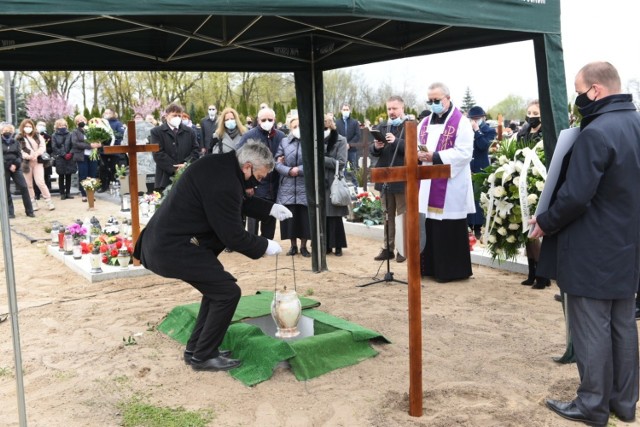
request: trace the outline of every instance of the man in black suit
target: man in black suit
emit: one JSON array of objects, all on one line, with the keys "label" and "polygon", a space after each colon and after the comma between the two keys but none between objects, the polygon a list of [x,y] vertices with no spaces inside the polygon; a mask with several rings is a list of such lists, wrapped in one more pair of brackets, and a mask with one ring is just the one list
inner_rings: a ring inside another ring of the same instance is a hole
[{"label": "man in black suit", "polygon": [[195,370],[218,371],[232,369],[240,365],[241,360],[228,358],[230,352],[219,349],[241,296],[241,290],[233,276],[225,270],[217,257],[226,247],[253,259],[280,253],[282,249],[278,243],[245,231],[242,219],[243,214],[264,218],[270,215],[282,220],[292,217],[291,212],[283,206],[254,197],[246,197],[245,188],[252,188],[274,168],[274,161],[270,150],[262,143],[250,140],[240,150],[199,159],[186,169],[138,238],[134,254],[146,268],[161,276],[180,279],[185,281],[202,293],[201,305],[193,331],[184,353],[184,360]]},{"label": "man in black suit", "polygon": [[190,161],[193,161],[199,158],[199,147],[195,132],[191,129],[182,124],[182,118],[183,108],[177,104],[170,104],[165,110],[165,116],[166,122],[161,125],[154,128],[150,131],[150,143],[159,145],[159,151],[153,153],[153,157],[156,164],[155,187],[156,191],[162,192],[170,183],[170,179],[176,172],[180,168]]},{"label": "man in black suit", "polygon": [[640,117],[629,94],[622,94],[620,78],[616,69],[608,62],[594,62],[583,67],[575,77],[576,102],[582,115],[581,131],[574,144],[563,160],[563,166],[548,210],[530,221],[535,225],[532,238],[546,236],[542,243],[540,268],[546,268],[549,256],[553,268],[549,270],[563,292],[567,294],[567,311],[580,379],[576,398],[568,402],[546,400],[547,406],[562,417],[592,425],[606,426],[611,411],[622,421],[629,422],[634,420],[639,391],[638,340],[635,313],[635,294],[637,290],[640,268],[640,193],[637,188],[640,177]]},{"label": "man in black suit", "polygon": [[356,189],[358,185],[355,175],[358,166],[357,161],[357,155],[358,149],[352,145],[360,141],[360,128],[357,120],[351,118],[351,111],[349,103],[343,103],[341,107],[341,116],[335,120],[336,128],[337,132],[346,138],[348,150],[348,160],[351,170],[350,175],[351,181]]},{"label": "man in black suit", "polygon": [[200,124],[201,137],[200,140],[200,146],[201,154],[203,155],[206,153],[211,152],[213,141],[213,135],[216,131],[218,125],[217,118],[217,110],[215,105],[212,104],[208,106],[208,113],[207,117],[203,118]]}]

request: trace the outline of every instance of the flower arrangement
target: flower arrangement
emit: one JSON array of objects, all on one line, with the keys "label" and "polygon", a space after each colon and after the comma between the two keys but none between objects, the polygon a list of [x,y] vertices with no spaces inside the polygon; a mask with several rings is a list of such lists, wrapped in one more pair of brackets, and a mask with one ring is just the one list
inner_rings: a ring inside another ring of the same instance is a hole
[{"label": "flower arrangement", "polygon": [[146,194],[141,198],[140,203],[157,204],[160,200],[162,196],[159,192],[155,191],[149,194]]},{"label": "flower arrangement", "polygon": [[356,199],[353,210],[357,221],[362,221],[366,226],[381,224],[384,219],[384,214],[382,208],[380,197],[368,192],[362,192],[356,196]]},{"label": "flower arrangement", "polygon": [[111,235],[103,234],[96,239],[88,248],[90,250],[97,246],[101,254],[101,259],[104,264],[115,266],[119,264],[117,258],[119,250],[123,248],[127,250],[130,255],[133,253],[133,245],[131,240],[125,238],[120,235]]},{"label": "flower arrangement", "polygon": [[101,183],[100,179],[96,178],[92,178],[90,177],[81,181],[80,184],[85,190],[94,191],[95,191],[101,187]]},{"label": "flower arrangement", "polygon": [[129,167],[125,165],[116,165],[115,168],[115,178],[118,179],[124,178],[128,175],[129,171]]},{"label": "flower arrangement", "polygon": [[72,235],[74,240],[79,240],[83,238],[87,233],[87,228],[83,227],[81,223],[75,222],[74,223],[66,227],[66,230]]},{"label": "flower arrangement", "polygon": [[520,141],[506,141],[496,150],[495,161],[482,172],[474,174],[473,178],[480,189],[480,204],[485,211],[486,221],[483,239],[493,258],[501,262],[508,259],[515,259],[520,250],[527,242],[529,226],[527,221],[534,212],[545,183],[546,173],[543,143],[536,141],[528,145]]},{"label": "flower arrangement", "polygon": [[[93,143],[97,143],[101,144],[101,145],[107,141],[111,141],[112,135],[102,126],[91,121],[85,134],[85,138],[88,142]],[[91,153],[89,157],[91,161],[92,160],[99,160],[98,148],[93,148]]]}]

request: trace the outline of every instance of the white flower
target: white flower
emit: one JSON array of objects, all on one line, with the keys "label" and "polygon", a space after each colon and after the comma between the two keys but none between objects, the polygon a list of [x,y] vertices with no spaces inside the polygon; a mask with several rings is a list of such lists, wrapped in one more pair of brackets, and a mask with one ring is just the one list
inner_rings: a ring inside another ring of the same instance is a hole
[{"label": "white flower", "polygon": [[497,239],[494,235],[490,235],[488,238],[488,242],[491,243],[496,243]]},{"label": "white flower", "polygon": [[489,200],[489,199],[486,193],[482,192],[484,193],[481,193],[480,198],[481,203],[486,204],[484,205],[488,204]]},{"label": "white flower", "polygon": [[492,183],[494,183],[496,178],[495,173],[491,173],[487,178],[487,182]]},{"label": "white flower", "polygon": [[507,157],[504,155],[503,155],[499,157],[498,161],[500,165],[504,165],[505,164],[509,161]]},{"label": "white flower", "polygon": [[502,167],[503,171],[502,180],[503,185],[510,180],[512,175],[516,172],[515,163],[513,162],[508,162],[510,163],[506,164]]},{"label": "white flower", "polygon": [[536,167],[532,167],[531,169],[532,175],[536,176],[540,176],[540,173]]},{"label": "white flower", "polygon": [[506,240],[508,243],[512,243],[516,242],[516,237],[512,235],[509,235]]},{"label": "white flower", "polygon": [[541,192],[543,191],[545,184],[545,182],[541,180],[535,183],[536,187],[537,190]]},{"label": "white flower", "polygon": [[499,229],[498,227],[497,233],[503,236],[504,236],[508,233],[507,232],[506,228],[502,227],[500,227]]},{"label": "white flower", "polygon": [[519,223],[510,223],[508,227],[511,230],[518,230],[520,227]]},{"label": "white flower", "polygon": [[519,173],[523,172],[522,171],[523,165],[524,167],[523,162],[519,161],[517,161],[515,165],[515,170]]},{"label": "white flower", "polygon": [[498,186],[493,189],[493,193],[494,197],[499,198],[500,198],[506,195],[506,191],[504,187],[502,186]]},{"label": "white flower", "polygon": [[536,203],[537,202],[538,196],[535,194],[529,194],[527,197],[527,202],[531,205]]},{"label": "white flower", "polygon": [[519,186],[520,177],[518,176],[516,176],[515,178],[514,176],[513,183],[515,186]]},{"label": "white flower", "polygon": [[509,202],[505,200],[498,200],[496,203],[496,212],[499,217],[504,218],[510,213],[512,208],[513,208],[514,204]]},{"label": "white flower", "polygon": [[496,221],[494,222],[500,225],[504,222],[502,220],[499,216],[495,216],[494,220]]}]

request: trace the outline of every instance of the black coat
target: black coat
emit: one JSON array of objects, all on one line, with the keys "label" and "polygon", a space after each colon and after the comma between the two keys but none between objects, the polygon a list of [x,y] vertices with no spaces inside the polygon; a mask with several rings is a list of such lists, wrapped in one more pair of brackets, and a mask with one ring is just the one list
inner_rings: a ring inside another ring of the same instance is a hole
[{"label": "black coat", "polygon": [[85,136],[84,132],[80,128],[76,128],[71,134],[72,151],[73,155],[73,160],[77,162],[84,162],[84,150],[91,149],[91,145],[85,140]]},{"label": "black coat", "polygon": [[537,217],[538,224],[546,234],[543,240],[539,266],[546,268],[550,264],[556,268],[558,286],[565,292],[571,295],[607,300],[633,297],[637,290],[640,268],[640,193],[637,186],[640,181],[640,117],[633,104],[630,95],[612,95],[596,101],[588,107],[582,122],[581,132],[565,159],[562,171],[548,210]]},{"label": "black coat", "polygon": [[73,158],[73,153],[68,161],[64,156],[71,153],[72,149],[71,134],[65,128],[64,133],[57,131],[51,137],[52,154],[55,159],[56,174],[61,175],[74,174],[77,170],[77,164]]},{"label": "black coat", "polygon": [[[225,247],[257,260],[265,253],[268,243],[266,238],[252,234],[245,230],[242,218],[243,214],[262,219],[268,216],[273,204],[255,197],[245,198],[244,176],[239,166],[235,151],[214,156],[205,156],[188,167],[169,193],[138,238],[134,254],[146,268],[164,277],[178,278],[187,281],[212,281],[235,280],[232,275],[225,271],[217,257]],[[198,245],[192,243],[192,238],[196,238]]]},{"label": "black coat", "polygon": [[[263,142],[270,150],[274,157],[281,142],[285,135],[282,131],[275,129],[275,124],[270,132],[266,132],[259,126],[255,127],[243,135],[238,143],[236,149],[240,148],[250,139],[251,139]],[[261,180],[259,185],[256,189],[255,196],[273,201],[277,198],[279,182],[279,176],[277,172],[271,171],[265,178]]]},{"label": "black coat", "polygon": [[[379,158],[375,167],[404,166],[404,160],[405,143],[404,136],[404,122],[397,126],[388,126],[387,122],[383,122],[376,127],[384,135],[389,132],[396,136],[395,142],[391,144],[387,143],[379,150],[375,148],[375,144],[371,144],[369,149],[371,156]],[[393,194],[404,193],[405,186],[404,182],[392,182],[388,184],[388,192]],[[374,188],[380,192],[382,189],[382,183],[376,183]],[[394,160],[393,155],[397,147],[397,153]],[[391,163],[393,158],[393,166]]]},{"label": "black coat", "polygon": [[345,137],[349,145],[348,151],[353,152],[357,151],[357,148],[350,145],[359,142],[360,138],[360,130],[359,126],[358,121],[350,117],[346,121],[346,125],[343,117],[339,117],[335,119],[336,128],[339,134]]},{"label": "black coat", "polygon": [[150,143],[159,145],[159,151],[152,154],[156,164],[155,184],[156,188],[166,188],[170,183],[170,179],[175,173],[177,169],[174,165],[183,163],[195,160],[199,158],[199,148],[195,133],[192,129],[181,124],[176,134],[172,130],[169,125],[165,123],[152,129],[150,133]]},{"label": "black coat", "polygon": [[488,151],[491,144],[497,135],[496,130],[490,127],[485,121],[479,128],[479,130],[474,132],[473,155],[470,166],[472,173],[476,173],[489,166],[489,162]]},{"label": "black coat", "polygon": [[201,121],[200,128],[201,134],[201,138],[199,138],[200,148],[205,148],[207,152],[211,152],[213,144],[213,135],[216,131],[218,124],[217,119],[213,119],[206,117]]},{"label": "black coat", "polygon": [[1,140],[3,156],[4,165],[6,172],[10,167],[11,165],[15,165],[18,170],[22,163],[22,149],[20,144],[13,135],[6,139],[0,135]]}]

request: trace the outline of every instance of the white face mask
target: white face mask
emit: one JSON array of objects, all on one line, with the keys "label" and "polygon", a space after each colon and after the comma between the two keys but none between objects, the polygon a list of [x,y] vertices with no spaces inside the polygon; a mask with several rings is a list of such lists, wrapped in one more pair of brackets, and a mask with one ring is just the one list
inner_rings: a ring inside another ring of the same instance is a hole
[{"label": "white face mask", "polygon": [[32,127],[24,127],[24,132],[27,134],[32,134],[30,133],[34,130],[33,129]]},{"label": "white face mask", "polygon": [[331,132],[331,129],[327,129],[325,130],[324,131],[324,137],[325,139],[328,138]]},{"label": "white face mask", "polygon": [[262,122],[261,120],[260,124],[261,128],[267,132],[269,132],[272,128],[274,124],[274,121],[268,121],[269,120]]},{"label": "white face mask", "polygon": [[37,131],[40,133],[44,133],[46,131],[46,127],[44,126],[37,126]]},{"label": "white face mask", "polygon": [[345,118],[345,120],[350,117],[350,112],[348,111],[342,111],[342,116],[344,120]]},{"label": "white face mask", "polygon": [[296,129],[292,129],[291,132],[292,136],[298,139],[300,139],[300,129],[298,128],[294,128]]},{"label": "white face mask", "polygon": [[178,128],[182,121],[181,117],[177,117],[177,116],[170,119],[169,122],[170,125],[175,128]]}]

